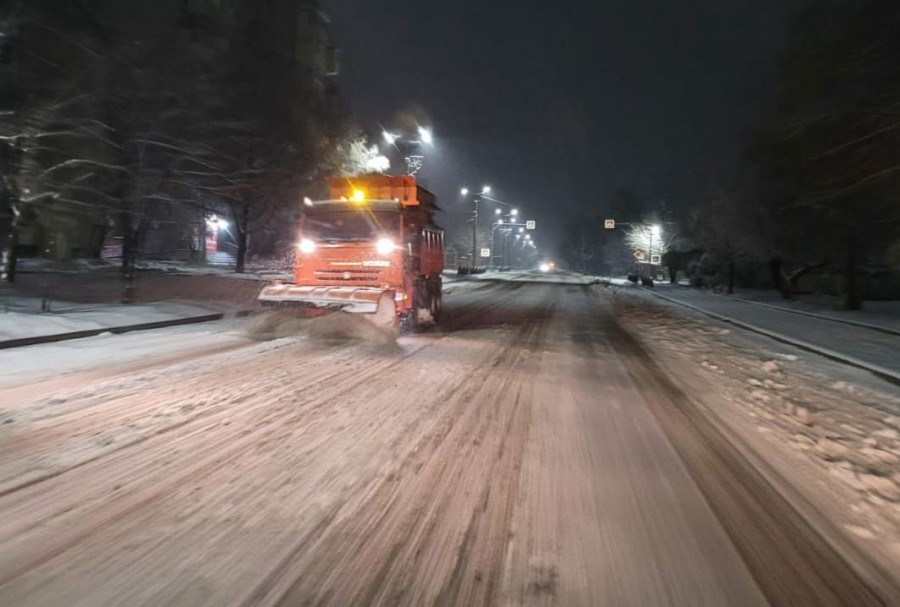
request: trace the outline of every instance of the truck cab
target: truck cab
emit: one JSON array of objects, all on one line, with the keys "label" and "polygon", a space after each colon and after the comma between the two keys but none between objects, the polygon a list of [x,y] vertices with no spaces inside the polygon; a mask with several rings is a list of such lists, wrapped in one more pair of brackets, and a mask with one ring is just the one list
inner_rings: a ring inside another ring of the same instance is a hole
[{"label": "truck cab", "polygon": [[395,324],[412,327],[436,323],[442,314],[441,273],[443,269],[443,232],[434,224],[434,215],[438,209],[433,195],[416,184],[413,176],[394,177],[372,175],[354,179],[335,179],[330,182],[330,199],[317,201],[305,199],[297,237],[293,284],[272,285],[263,290],[259,298],[263,303],[294,304],[374,314],[390,300]]}]

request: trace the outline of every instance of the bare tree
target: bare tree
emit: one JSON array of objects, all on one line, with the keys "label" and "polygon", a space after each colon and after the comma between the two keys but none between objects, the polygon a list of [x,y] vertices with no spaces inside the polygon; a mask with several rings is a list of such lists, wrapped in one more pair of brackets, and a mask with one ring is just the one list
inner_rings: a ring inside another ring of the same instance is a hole
[{"label": "bare tree", "polygon": [[625,243],[633,249],[642,251],[647,257],[647,262],[654,256],[661,256],[668,251],[676,237],[676,233],[665,229],[661,223],[649,222],[645,223],[635,223],[626,227],[625,236]]},{"label": "bare tree", "polygon": [[751,147],[750,160],[758,174],[757,202],[773,231],[773,274],[780,273],[781,260],[792,260],[800,266],[841,268],[844,278],[845,306],[852,309],[861,306],[859,272],[874,261],[884,263],[890,243],[900,238],[900,223],[896,218],[896,192],[900,186],[900,118],[900,86],[897,77],[900,43],[895,31],[900,27],[900,5],[889,0],[862,0],[854,3],[828,2],[813,3],[795,17],[782,59],[778,91]]},{"label": "bare tree", "polygon": [[598,243],[589,237],[586,229],[582,228],[568,238],[567,243],[567,257],[580,272],[584,274],[588,274],[588,263],[597,256],[598,248]]}]

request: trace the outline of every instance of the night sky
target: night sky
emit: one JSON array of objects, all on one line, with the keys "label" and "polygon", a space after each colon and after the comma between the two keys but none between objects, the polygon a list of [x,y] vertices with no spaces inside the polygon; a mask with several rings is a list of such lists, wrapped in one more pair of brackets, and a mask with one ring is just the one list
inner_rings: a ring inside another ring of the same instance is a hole
[{"label": "night sky", "polygon": [[449,214],[448,223],[460,218],[464,207],[458,195],[459,187],[489,183],[498,197],[516,203],[541,222],[538,242],[551,247],[560,238],[560,226],[569,218],[585,211],[600,214],[615,189],[630,189],[649,202],[664,200],[670,209],[685,209],[716,180],[727,177],[740,150],[740,134],[756,120],[767,88],[773,81],[772,63],[775,51],[782,42],[786,20],[784,0],[604,1],[467,0],[452,2],[393,0],[324,0],[341,53],[340,87],[358,119],[390,125],[395,114],[415,107],[432,119],[436,145],[422,175]]}]

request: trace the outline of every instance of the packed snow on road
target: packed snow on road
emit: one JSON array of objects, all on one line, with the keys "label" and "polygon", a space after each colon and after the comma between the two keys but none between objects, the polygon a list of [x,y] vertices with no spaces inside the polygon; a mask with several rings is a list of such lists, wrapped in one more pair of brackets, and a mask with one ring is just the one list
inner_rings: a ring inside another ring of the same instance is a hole
[{"label": "packed snow on road", "polygon": [[0,603],[11,605],[579,604],[634,605],[890,604],[900,602],[900,477],[900,392],[891,383],[811,354],[579,275],[543,276],[524,274],[448,282],[444,289],[445,313],[440,326],[397,338],[352,314],[305,318],[286,312],[268,312],[210,323],[0,350]]}]

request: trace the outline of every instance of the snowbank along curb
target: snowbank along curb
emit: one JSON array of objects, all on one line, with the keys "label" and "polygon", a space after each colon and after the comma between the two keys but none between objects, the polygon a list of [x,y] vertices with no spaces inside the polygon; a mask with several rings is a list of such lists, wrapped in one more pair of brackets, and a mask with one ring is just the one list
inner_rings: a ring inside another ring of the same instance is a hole
[{"label": "snowbank along curb", "polygon": [[861,360],[826,348],[821,347],[765,329],[761,327],[710,311],[668,296],[662,295],[654,291],[646,290],[657,297],[695,311],[723,322],[729,323],[749,331],[763,335],[770,338],[851,366],[865,370],[882,379],[896,385],[900,385],[900,373]]}]

